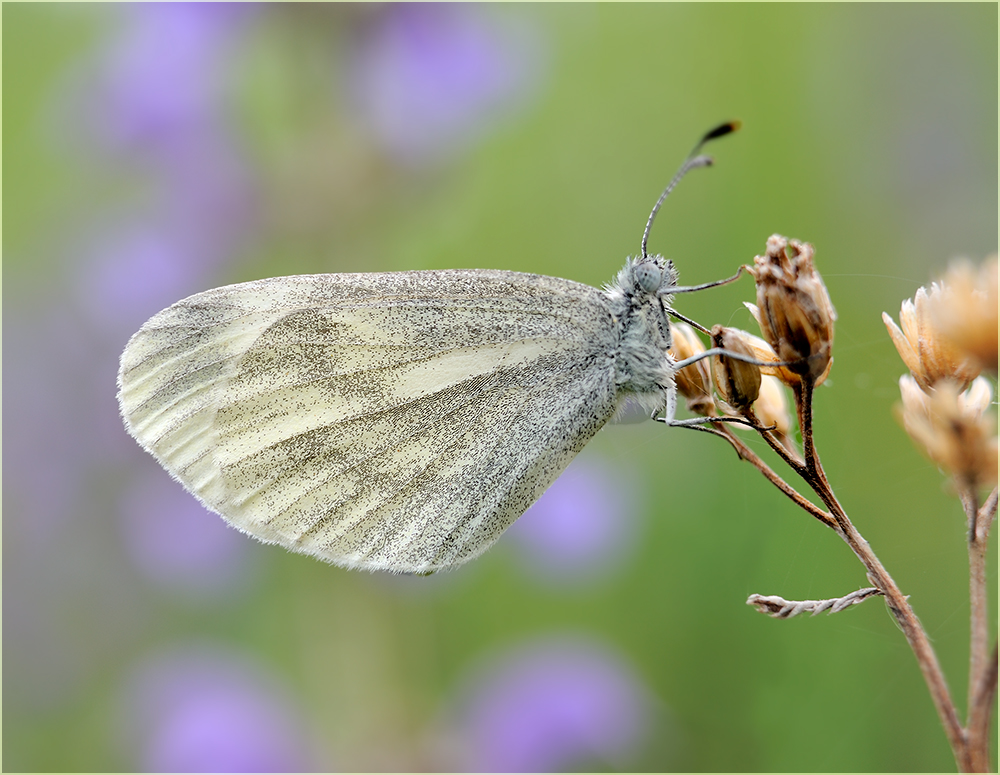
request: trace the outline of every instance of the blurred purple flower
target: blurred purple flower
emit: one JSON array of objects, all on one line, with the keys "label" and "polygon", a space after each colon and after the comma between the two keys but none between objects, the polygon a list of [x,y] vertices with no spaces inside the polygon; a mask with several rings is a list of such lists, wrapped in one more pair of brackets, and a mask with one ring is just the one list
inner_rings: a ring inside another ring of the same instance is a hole
[{"label": "blurred purple flower", "polygon": [[[100,219],[105,222],[87,238],[73,237],[67,255],[77,279],[74,287],[86,312],[116,336],[126,336],[154,312],[201,287],[213,271],[250,236],[254,203],[251,176],[238,151],[230,113],[233,107],[230,97],[237,74],[231,64],[236,42],[253,7],[240,4],[155,3],[117,6],[120,24],[91,66],[82,68],[59,95],[60,132],[70,138],[82,156],[100,151],[118,174],[142,173],[148,180],[129,182],[144,194],[124,201],[118,214]],[[134,170],[127,167],[125,161],[139,162]]]},{"label": "blurred purple flower", "polygon": [[161,203],[157,207],[168,230],[180,229],[198,240],[199,255],[188,262],[198,260],[203,268],[213,271],[221,258],[252,239],[257,200],[256,181],[236,148],[236,138],[208,135],[175,158],[161,173],[162,186]]},{"label": "blurred purple flower", "polygon": [[[94,396],[89,379],[95,359],[93,343],[65,303],[50,308],[28,309],[23,298],[13,299],[7,305],[3,340],[8,368],[3,376],[4,400],[4,439],[9,453],[4,456],[4,500],[13,495],[20,506],[5,513],[5,528],[18,527],[20,539],[32,542],[33,549],[48,550],[68,519],[72,519],[93,461],[93,436],[99,421],[95,419]],[[100,389],[107,394],[107,378]]]},{"label": "blurred purple flower", "polygon": [[351,93],[358,108],[379,141],[402,162],[417,163],[449,155],[466,145],[487,125],[527,100],[537,86],[541,64],[534,30],[512,24],[510,19],[478,5],[405,3],[387,5],[372,33],[357,50],[351,73]]},{"label": "blurred purple flower", "polygon": [[310,770],[313,764],[302,715],[286,688],[260,664],[218,646],[200,644],[177,647],[152,655],[137,666],[125,688],[123,715],[123,742],[134,751],[136,768],[151,772],[281,772]]},{"label": "blurred purple flower", "polygon": [[126,337],[154,313],[185,296],[199,289],[199,281],[205,273],[199,263],[200,251],[189,235],[182,232],[169,232],[155,225],[124,225],[97,239],[101,241],[83,255],[84,263],[77,267],[78,280],[74,289],[85,312],[104,329],[122,339],[122,347]]},{"label": "blurred purple flower", "polygon": [[253,7],[238,3],[140,3],[121,6],[122,23],[99,65],[86,113],[92,131],[110,149],[124,150],[137,149],[166,151],[172,157],[176,148],[215,130],[225,103],[228,73],[225,66],[234,34],[242,28],[240,23]]},{"label": "blurred purple flower", "polygon": [[630,490],[607,464],[600,465],[576,458],[543,496],[512,526],[510,533],[532,571],[549,580],[562,581],[577,581],[605,574],[617,567],[633,545],[636,531],[636,518]]},{"label": "blurred purple flower", "polygon": [[210,512],[164,472],[150,462],[144,474],[134,473],[134,484],[124,495],[121,504],[123,537],[129,558],[139,572],[155,584],[165,589],[188,594],[200,600],[234,592],[245,587],[248,574],[249,554],[253,547],[249,540],[224,522],[222,518]]},{"label": "blurred purple flower", "polygon": [[76,238],[68,256],[76,280],[72,288],[84,312],[107,333],[122,340],[152,315],[179,299],[204,288],[213,273],[250,233],[251,193],[244,173],[233,158],[221,153],[208,160],[199,156],[178,161],[161,180],[164,186],[155,215],[125,215],[125,221],[109,226],[87,238]]},{"label": "blurred purple flower", "polygon": [[463,740],[470,770],[488,772],[534,772],[561,771],[597,762],[622,767],[634,758],[646,738],[657,704],[621,657],[601,645],[581,637],[550,637],[513,649],[479,671],[467,682],[455,712],[458,737]]}]

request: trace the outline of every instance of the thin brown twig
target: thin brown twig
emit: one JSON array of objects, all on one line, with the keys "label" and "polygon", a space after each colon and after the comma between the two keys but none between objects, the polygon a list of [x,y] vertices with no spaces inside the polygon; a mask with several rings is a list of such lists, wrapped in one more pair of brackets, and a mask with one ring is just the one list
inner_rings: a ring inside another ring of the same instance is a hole
[{"label": "thin brown twig", "polygon": [[823,489],[816,480],[816,457],[813,435],[812,410],[812,400],[813,386],[811,382],[800,381],[793,388],[800,433],[802,437],[804,466],[798,472],[814,490]]},{"label": "thin brown twig", "polygon": [[989,759],[990,732],[992,727],[991,723],[993,708],[996,701],[998,677],[998,648],[995,642],[991,658],[987,661],[985,670],[982,676],[982,682],[978,685],[973,699],[970,703],[970,711],[968,721],[968,742],[972,771],[985,772],[991,771]]},{"label": "thin brown twig", "polygon": [[814,444],[812,418],[813,382],[804,378],[794,390],[803,441],[805,468],[800,474],[829,509],[835,524],[831,525],[848,545],[866,568],[870,580],[885,595],[887,606],[902,630],[916,658],[947,736],[960,770],[971,771],[965,731],[960,722],[939,662],[927,635],[907,600],[871,548],[852,523],[830,487]]},{"label": "thin brown twig", "polygon": [[984,542],[988,539],[992,525],[997,514],[998,504],[998,487],[994,488],[981,508],[977,517],[977,533]]},{"label": "thin brown twig", "polygon": [[963,506],[967,518],[968,540],[970,543],[974,541],[977,531],[977,527],[980,505],[978,501],[978,496],[974,488],[962,487],[958,493],[959,499]]},{"label": "thin brown twig", "polygon": [[760,435],[784,462],[797,472],[801,471],[805,465],[804,461],[783,445],[773,431],[764,427],[759,420],[753,410],[752,405],[743,411],[743,416],[751,422]]},{"label": "thin brown twig", "polygon": [[986,555],[990,530],[997,511],[997,488],[993,490],[981,507],[974,487],[959,492],[968,520],[968,542],[970,569],[970,658],[967,733],[969,753],[973,770],[989,770],[989,727],[997,689],[997,652],[995,643],[992,659],[987,656],[989,635],[989,614],[986,572]]},{"label": "thin brown twig", "polygon": [[739,456],[759,470],[773,484],[795,503],[828,527],[834,527],[836,523],[831,515],[818,507],[799,493],[789,485],[754,452],[743,441],[737,437],[725,426],[717,427],[720,433],[734,448]]},{"label": "thin brown twig", "polygon": [[959,496],[966,513],[968,528],[968,535],[970,614],[970,653],[968,707],[967,721],[971,723],[973,712],[977,698],[977,691],[982,681],[982,677],[987,668],[988,633],[988,615],[986,581],[986,541],[979,538],[982,534],[977,524],[980,511],[978,496],[974,487],[960,489]]}]

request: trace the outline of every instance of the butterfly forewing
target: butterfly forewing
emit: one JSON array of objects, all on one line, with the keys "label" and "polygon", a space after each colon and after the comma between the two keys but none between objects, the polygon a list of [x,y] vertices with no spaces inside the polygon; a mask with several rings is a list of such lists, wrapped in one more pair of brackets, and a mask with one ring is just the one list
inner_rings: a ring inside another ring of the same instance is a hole
[{"label": "butterfly forewing", "polygon": [[499,271],[458,271],[325,275],[276,278],[213,290],[183,300],[151,319],[132,339],[122,357],[119,401],[129,429],[183,484],[234,525],[262,539],[345,566],[419,573],[454,566],[481,553],[541,494],[616,409],[614,358],[618,333],[601,291],[563,279]]}]

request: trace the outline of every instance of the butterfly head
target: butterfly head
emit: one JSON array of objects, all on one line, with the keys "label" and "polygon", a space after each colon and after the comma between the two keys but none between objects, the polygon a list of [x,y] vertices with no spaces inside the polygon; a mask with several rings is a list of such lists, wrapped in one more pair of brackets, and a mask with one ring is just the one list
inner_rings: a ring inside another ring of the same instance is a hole
[{"label": "butterfly head", "polygon": [[669,288],[677,285],[678,274],[671,260],[666,260],[661,255],[643,257],[635,260],[631,267],[633,284],[636,292],[659,296],[669,293]]}]

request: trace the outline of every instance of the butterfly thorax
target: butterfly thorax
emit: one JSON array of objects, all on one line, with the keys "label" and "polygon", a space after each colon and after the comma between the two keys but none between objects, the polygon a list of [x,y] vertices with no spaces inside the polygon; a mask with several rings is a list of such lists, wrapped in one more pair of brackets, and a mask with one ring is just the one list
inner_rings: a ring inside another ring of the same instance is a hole
[{"label": "butterfly thorax", "polygon": [[633,395],[649,408],[663,407],[666,391],[672,386],[674,370],[673,361],[668,351],[672,344],[670,323],[666,311],[670,298],[662,292],[666,289],[677,285],[677,274],[673,264],[659,256],[642,259],[629,259],[614,282],[604,290],[618,329],[618,344],[615,361],[615,384],[620,392]]}]

